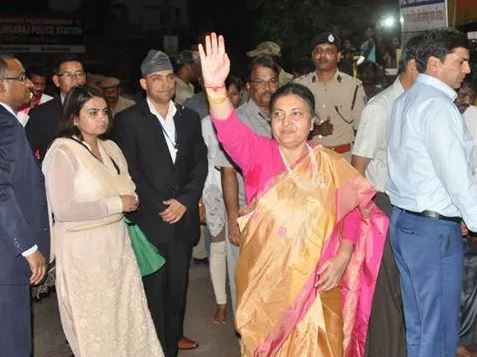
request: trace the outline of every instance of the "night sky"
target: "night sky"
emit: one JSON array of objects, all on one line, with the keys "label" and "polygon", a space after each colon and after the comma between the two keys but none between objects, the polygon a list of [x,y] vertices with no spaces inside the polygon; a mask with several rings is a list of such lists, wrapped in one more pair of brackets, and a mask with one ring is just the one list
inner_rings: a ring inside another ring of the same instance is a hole
[{"label": "night sky", "polygon": [[[248,61],[245,52],[252,49],[261,41],[274,40],[281,45],[285,62],[296,57],[310,56],[308,43],[313,34],[325,30],[334,30],[353,39],[357,45],[362,39],[362,33],[365,26],[374,24],[383,16],[392,15],[398,17],[398,0],[239,0],[235,1],[219,0],[181,0],[188,4],[189,28],[178,30],[171,28],[159,31],[142,32],[121,18],[121,10],[117,3],[130,3],[152,6],[175,2],[171,0],[163,1],[131,0],[0,0],[1,14],[8,14],[38,16],[65,13],[69,16],[76,15],[83,20],[84,35],[83,44],[87,50],[82,56],[88,70],[98,73],[114,74],[123,78],[133,78],[138,75],[139,63],[149,48],[162,48],[162,35],[179,35],[179,49],[190,48],[199,41],[201,34],[212,31],[216,31],[225,35],[232,61],[232,71],[242,75]],[[19,56],[29,63],[39,61],[49,63],[59,54],[27,54]],[[137,22],[132,16],[128,9],[129,23]],[[323,8],[319,4],[329,4]],[[4,42],[0,36],[0,44]]]}]

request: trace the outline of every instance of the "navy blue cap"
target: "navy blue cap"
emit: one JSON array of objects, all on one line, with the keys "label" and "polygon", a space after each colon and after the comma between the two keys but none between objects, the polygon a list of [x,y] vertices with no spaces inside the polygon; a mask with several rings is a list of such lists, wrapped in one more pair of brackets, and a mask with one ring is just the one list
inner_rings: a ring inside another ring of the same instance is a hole
[{"label": "navy blue cap", "polygon": [[328,43],[336,46],[339,52],[341,49],[341,39],[335,33],[331,32],[324,32],[314,36],[312,42],[312,46],[313,48],[317,45],[325,43]]}]

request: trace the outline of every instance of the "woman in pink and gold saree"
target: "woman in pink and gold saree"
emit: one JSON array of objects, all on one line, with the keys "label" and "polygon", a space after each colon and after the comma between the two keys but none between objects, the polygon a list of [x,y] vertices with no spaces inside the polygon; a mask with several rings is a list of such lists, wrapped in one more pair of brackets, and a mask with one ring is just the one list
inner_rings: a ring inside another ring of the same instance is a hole
[{"label": "woman in pink and gold saree", "polygon": [[[271,123],[274,140],[261,137],[239,121],[225,93],[224,81],[230,66],[223,39],[214,34],[206,37],[205,48],[199,46],[204,81],[218,138],[229,155],[241,169],[245,179],[247,197],[249,204],[239,219],[241,231],[241,249],[236,269],[237,299],[236,325],[242,339],[242,356],[318,356],[322,357],[363,356],[371,303],[387,230],[387,218],[371,201],[375,192],[370,184],[339,155],[319,145],[312,146],[307,140],[315,119],[313,94],[305,87],[298,84],[289,84],[277,90],[271,99]],[[262,78],[267,83],[271,78]]]}]

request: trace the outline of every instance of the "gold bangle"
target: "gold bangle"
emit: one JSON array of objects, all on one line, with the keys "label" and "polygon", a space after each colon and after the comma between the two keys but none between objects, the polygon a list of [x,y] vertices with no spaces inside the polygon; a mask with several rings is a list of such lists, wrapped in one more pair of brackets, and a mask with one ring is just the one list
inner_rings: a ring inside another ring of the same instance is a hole
[{"label": "gold bangle", "polygon": [[208,100],[210,104],[221,104],[225,102],[228,97],[229,96],[225,95],[223,96],[216,96],[218,97],[211,96],[207,96]]}]

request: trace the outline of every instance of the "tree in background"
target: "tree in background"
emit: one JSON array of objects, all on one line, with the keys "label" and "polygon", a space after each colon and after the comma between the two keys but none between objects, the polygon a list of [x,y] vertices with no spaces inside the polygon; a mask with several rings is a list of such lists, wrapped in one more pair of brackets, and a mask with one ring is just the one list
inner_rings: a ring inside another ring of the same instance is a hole
[{"label": "tree in background", "polygon": [[300,58],[309,57],[311,52],[310,41],[315,34],[324,31],[330,30],[338,33],[341,37],[350,38],[357,44],[361,41],[364,28],[368,25],[374,25],[384,16],[390,14],[399,15],[398,1],[394,0],[299,0],[247,0],[247,6],[252,18],[252,30],[249,37],[253,41],[251,49],[257,43],[268,40],[274,40],[280,44],[286,62],[293,58]]}]

